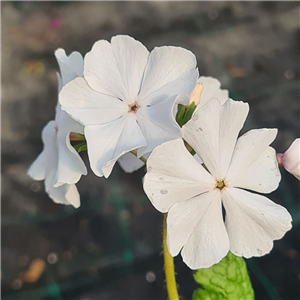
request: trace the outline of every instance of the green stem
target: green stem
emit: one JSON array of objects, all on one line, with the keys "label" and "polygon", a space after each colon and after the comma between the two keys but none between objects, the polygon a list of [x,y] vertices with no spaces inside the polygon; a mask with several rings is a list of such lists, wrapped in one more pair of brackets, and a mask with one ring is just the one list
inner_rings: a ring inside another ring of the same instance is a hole
[{"label": "green stem", "polygon": [[[166,241],[166,236],[167,226],[166,224],[167,214],[164,214],[163,229],[163,248],[164,264],[166,283],[168,296],[169,300],[179,300],[175,275],[174,261],[172,256],[169,254]],[[138,158],[146,164],[148,160],[143,157]],[[137,151],[132,149],[131,153],[137,157]]]},{"label": "green stem", "polygon": [[[142,156],[138,158],[140,159],[140,160],[146,164],[147,163],[147,159]],[[137,157],[137,151],[135,150],[130,151],[131,153]]]},{"label": "green stem", "polygon": [[177,289],[175,274],[174,263],[173,257],[169,254],[166,241],[166,230],[167,226],[166,224],[167,214],[164,214],[163,229],[163,249],[164,263],[165,273],[166,283],[168,295],[169,300],[179,300]]}]

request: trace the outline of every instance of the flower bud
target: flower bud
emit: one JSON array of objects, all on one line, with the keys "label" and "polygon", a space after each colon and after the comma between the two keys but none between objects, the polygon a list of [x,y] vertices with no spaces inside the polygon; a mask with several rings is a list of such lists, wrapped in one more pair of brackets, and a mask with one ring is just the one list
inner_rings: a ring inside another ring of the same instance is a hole
[{"label": "flower bud", "polygon": [[201,83],[197,83],[196,86],[190,95],[190,100],[189,105],[190,105],[194,102],[196,107],[199,104],[202,91],[203,91],[203,85]]},{"label": "flower bud", "polygon": [[277,160],[279,164],[280,165],[281,165],[289,172],[293,175],[299,180],[300,180],[300,138],[297,138],[291,145],[284,154],[278,153],[277,156]]},{"label": "flower bud", "polygon": [[70,134],[70,141],[85,141],[85,139],[84,135],[78,133],[72,132]]}]

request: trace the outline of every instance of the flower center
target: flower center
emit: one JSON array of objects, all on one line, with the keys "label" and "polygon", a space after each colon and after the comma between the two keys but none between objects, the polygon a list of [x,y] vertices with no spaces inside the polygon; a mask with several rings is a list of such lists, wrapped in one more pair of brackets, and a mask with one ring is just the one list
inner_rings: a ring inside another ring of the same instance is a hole
[{"label": "flower center", "polygon": [[221,190],[226,187],[225,182],[224,184],[224,180],[222,181],[217,181],[216,188],[220,190]]},{"label": "flower center", "polygon": [[136,103],[130,104],[128,106],[128,112],[135,113],[136,113],[140,106],[135,102]]}]

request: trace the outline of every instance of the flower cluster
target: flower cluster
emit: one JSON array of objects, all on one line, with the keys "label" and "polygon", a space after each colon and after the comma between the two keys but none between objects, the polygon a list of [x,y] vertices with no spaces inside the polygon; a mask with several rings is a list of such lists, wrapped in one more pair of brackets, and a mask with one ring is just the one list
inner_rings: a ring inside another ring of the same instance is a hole
[{"label": "flower cluster", "polygon": [[[238,256],[250,257],[264,255],[271,250],[274,240],[279,239],[291,228],[291,216],[284,208],[265,197],[245,190],[268,194],[278,187],[280,177],[275,150],[269,146],[276,137],[277,129],[253,130],[237,138],[249,111],[248,104],[230,99],[227,90],[221,89],[219,81],[210,77],[199,77],[194,54],[180,47],[156,47],[150,52],[139,42],[128,36],[119,35],[112,38],[110,43],[103,40],[97,41],[84,58],[76,51],[69,56],[60,48],[55,53],[60,69],[58,76],[59,96],[55,119],[46,125],[42,135],[44,148],[27,173],[36,180],[45,180],[45,190],[55,202],[80,207],[80,198],[75,185],[87,170],[81,158],[70,142],[70,135],[84,134],[90,166],[97,176],[109,177],[116,162],[127,172],[133,172],[144,165],[144,160],[148,158],[144,189],[155,209],[167,214],[167,243],[170,254],[175,257],[180,251],[185,262],[192,269],[207,267],[219,262],[229,251]],[[179,121],[186,111],[185,119]]]},{"label": "flower cluster", "polygon": [[157,47],[151,53],[139,42],[128,36],[117,36],[112,38],[111,43],[101,40],[95,43],[91,51],[83,58],[78,52],[74,52],[68,57],[63,49],[58,49],[55,53],[61,72],[58,76],[59,94],[59,103],[57,104],[55,120],[48,123],[43,131],[44,150],[32,165],[27,173],[35,180],[45,180],[45,188],[48,194],[56,203],[71,204],[78,208],[80,204],[79,195],[74,184],[79,180],[82,174],[86,175],[87,171],[80,157],[70,143],[69,135],[71,132],[84,133],[87,143],[90,166],[96,175],[108,177],[117,159],[126,172],[133,172],[144,165],[130,151],[135,150],[138,156],[148,157],[150,152],[157,146],[166,141],[182,137],[182,130],[175,120],[173,110],[175,103],[188,104],[189,95],[194,88],[198,77],[198,71],[195,56],[189,51],[179,47]]}]

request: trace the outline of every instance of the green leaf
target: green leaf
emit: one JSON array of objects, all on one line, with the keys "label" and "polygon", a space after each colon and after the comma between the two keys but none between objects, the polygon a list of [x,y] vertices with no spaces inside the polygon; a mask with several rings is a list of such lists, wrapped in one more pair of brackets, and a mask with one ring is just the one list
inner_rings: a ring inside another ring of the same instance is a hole
[{"label": "green leaf", "polygon": [[86,142],[84,142],[74,145],[73,146],[78,153],[81,153],[79,152],[83,151],[87,150],[87,146]]},{"label": "green leaf", "polygon": [[248,274],[246,264],[243,258],[235,256],[230,251],[227,256],[218,263],[209,268],[197,270],[194,276],[195,281],[203,287],[194,291],[192,300],[211,300],[215,299],[222,300],[254,300],[254,294]]}]

